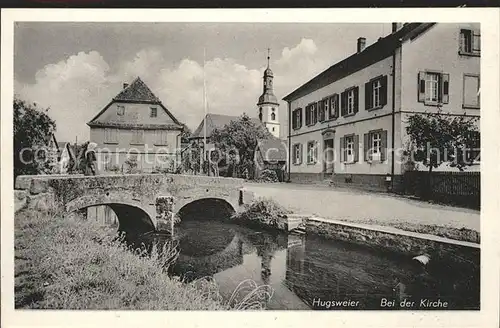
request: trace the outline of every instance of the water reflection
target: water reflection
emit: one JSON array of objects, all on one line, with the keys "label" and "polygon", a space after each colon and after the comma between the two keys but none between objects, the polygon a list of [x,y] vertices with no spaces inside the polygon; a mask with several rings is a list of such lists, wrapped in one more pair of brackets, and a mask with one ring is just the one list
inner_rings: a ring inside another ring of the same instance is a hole
[{"label": "water reflection", "polygon": [[[182,276],[188,280],[211,276],[218,282],[222,296],[228,298],[242,280],[252,279],[259,285],[270,285],[274,290],[274,295],[268,304],[269,309],[399,309],[402,301],[407,300],[408,308],[421,309],[420,299],[438,300],[449,302],[446,309],[479,309],[479,269],[469,265],[458,269],[436,261],[433,266],[426,268],[408,258],[380,252],[345,243],[329,241],[313,236],[275,234],[212,220],[185,220],[177,227],[176,234],[179,240],[180,254],[178,260],[171,270],[173,274]],[[414,307],[408,306],[414,301]]]}]

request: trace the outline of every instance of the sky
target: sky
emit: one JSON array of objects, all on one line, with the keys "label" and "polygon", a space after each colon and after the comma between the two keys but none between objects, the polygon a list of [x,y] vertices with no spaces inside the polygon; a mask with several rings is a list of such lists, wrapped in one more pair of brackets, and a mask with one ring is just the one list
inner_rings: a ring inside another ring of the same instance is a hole
[{"label": "sky", "polygon": [[[267,64],[267,48],[271,49],[270,66],[274,73],[274,91],[279,100],[327,68],[355,52],[357,37],[366,37],[368,46],[391,32],[391,24],[277,23],[117,23],[17,22],[14,31],[14,91],[16,96],[49,109],[48,114],[56,121],[58,141],[85,141],[89,139],[89,128],[86,124],[121,90],[123,84],[139,76],[161,100],[176,118],[194,131],[204,116],[203,99],[203,72],[205,51],[205,77],[209,112],[230,115],[240,115],[246,112],[249,116],[258,117],[257,101],[262,92],[262,76]],[[282,137],[287,135],[286,103],[281,100],[279,109]]]}]

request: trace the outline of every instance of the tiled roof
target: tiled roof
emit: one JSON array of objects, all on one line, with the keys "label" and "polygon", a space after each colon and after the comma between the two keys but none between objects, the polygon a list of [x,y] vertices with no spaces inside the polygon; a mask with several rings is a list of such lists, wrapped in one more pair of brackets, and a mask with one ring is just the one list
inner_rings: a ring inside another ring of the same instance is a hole
[{"label": "tiled roof", "polygon": [[258,147],[257,149],[260,153],[264,161],[287,161],[287,146],[286,141],[276,138],[272,138],[270,139],[262,139],[258,141]]},{"label": "tiled roof", "polygon": [[153,93],[145,83],[138,76],[134,81],[120,92],[113,100],[122,101],[135,101],[155,103],[159,103],[161,101]]},{"label": "tiled roof", "polygon": [[414,38],[434,25],[436,23],[407,23],[399,30],[379,39],[377,42],[367,47],[363,51],[354,54],[335,64],[330,67],[283,98],[286,101],[292,101],[332,83],[377,62],[392,55],[396,49],[400,47],[402,41]]},{"label": "tiled roof", "polygon": [[[195,139],[204,137],[204,124],[207,120],[207,127],[206,132],[207,138],[210,138],[213,132],[216,128],[220,128],[228,124],[232,121],[238,120],[242,117],[238,116],[234,116],[218,114],[212,114],[210,113],[206,115],[206,119],[202,120],[202,121],[192,135],[191,138]],[[254,124],[258,125],[263,124],[256,118],[249,118]]]}]

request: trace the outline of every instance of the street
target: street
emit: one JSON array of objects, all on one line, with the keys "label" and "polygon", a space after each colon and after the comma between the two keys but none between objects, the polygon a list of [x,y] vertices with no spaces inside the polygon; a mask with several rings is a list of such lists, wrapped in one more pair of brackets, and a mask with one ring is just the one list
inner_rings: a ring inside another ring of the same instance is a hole
[{"label": "street", "polygon": [[433,204],[391,195],[330,187],[318,185],[307,185],[290,183],[272,184],[246,183],[246,188],[255,193],[257,197],[270,197],[283,206],[297,213],[314,214],[326,218],[330,218],[356,222],[367,222],[385,225],[415,224],[446,226],[458,229],[467,228],[480,232],[480,212],[475,210]]}]

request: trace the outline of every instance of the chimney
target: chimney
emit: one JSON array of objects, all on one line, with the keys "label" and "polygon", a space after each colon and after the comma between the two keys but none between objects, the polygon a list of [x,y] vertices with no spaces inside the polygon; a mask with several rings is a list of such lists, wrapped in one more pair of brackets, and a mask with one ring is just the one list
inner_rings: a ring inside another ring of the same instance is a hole
[{"label": "chimney", "polygon": [[359,37],[357,40],[357,53],[359,53],[364,50],[364,49],[366,45],[366,38],[363,37]]},{"label": "chimney", "polygon": [[393,33],[401,29],[403,26],[407,24],[408,23],[392,23],[392,33]]},{"label": "chimney", "polygon": [[129,84],[127,83],[123,83],[123,89],[127,88]]}]

